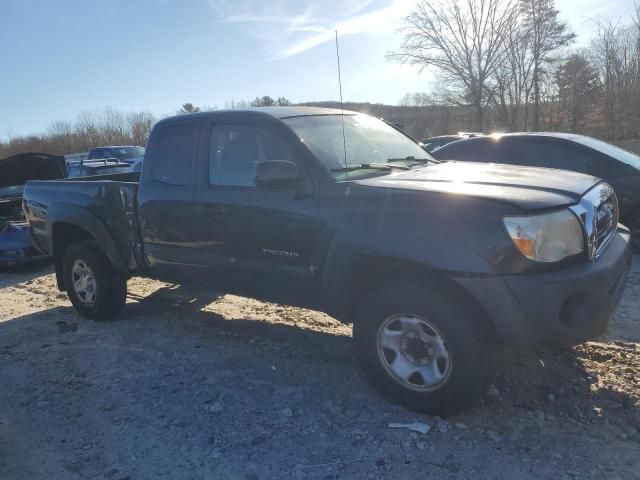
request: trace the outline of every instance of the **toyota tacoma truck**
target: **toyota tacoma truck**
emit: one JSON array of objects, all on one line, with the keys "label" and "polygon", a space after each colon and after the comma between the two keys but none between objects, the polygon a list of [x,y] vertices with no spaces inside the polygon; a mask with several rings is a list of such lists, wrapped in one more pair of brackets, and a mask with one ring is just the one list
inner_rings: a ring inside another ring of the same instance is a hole
[{"label": "toyota tacoma truck", "polygon": [[321,310],[344,322],[352,323],[356,356],[367,379],[391,401],[428,414],[449,415],[468,407],[484,393],[489,373],[489,355],[497,342],[517,347],[574,345],[602,334],[622,296],[631,260],[629,230],[618,223],[617,199],[611,187],[596,177],[565,171],[494,164],[438,162],[410,138],[384,121],[354,112],[313,108],[280,108],[196,113],[162,120],[152,129],[141,172],[70,180],[28,182],[24,194],[24,208],[36,246],[54,258],[57,284],[82,316],[99,320],[116,316],[125,305],[128,278],[142,276],[178,283],[197,282],[227,292]]}]

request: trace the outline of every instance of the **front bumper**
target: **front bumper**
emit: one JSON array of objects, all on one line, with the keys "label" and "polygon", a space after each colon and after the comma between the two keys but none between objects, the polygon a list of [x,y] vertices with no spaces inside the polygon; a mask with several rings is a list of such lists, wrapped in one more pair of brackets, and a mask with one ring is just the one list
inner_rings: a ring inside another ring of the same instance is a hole
[{"label": "front bumper", "polygon": [[625,227],[619,226],[614,238],[604,253],[594,262],[585,262],[554,272],[530,275],[505,275],[480,278],[452,278],[469,292],[482,306],[504,342],[508,344],[522,346],[545,346],[558,347],[578,344],[603,334],[623,295],[632,258],[630,232]]}]

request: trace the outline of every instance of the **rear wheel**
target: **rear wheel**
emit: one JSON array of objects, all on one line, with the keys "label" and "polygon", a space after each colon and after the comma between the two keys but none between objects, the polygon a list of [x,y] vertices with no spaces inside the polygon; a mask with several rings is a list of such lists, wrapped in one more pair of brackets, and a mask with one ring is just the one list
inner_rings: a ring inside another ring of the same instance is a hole
[{"label": "rear wheel", "polygon": [[94,241],[84,241],[69,246],[66,251],[63,262],[63,271],[64,283],[68,297],[78,312],[85,318],[100,320],[110,319],[118,314],[123,308],[126,302],[126,296],[127,290],[126,279],[115,270],[104,256],[100,254],[100,246]]},{"label": "rear wheel", "polygon": [[443,291],[411,284],[376,290],[366,297],[358,310],[354,326],[354,336],[357,356],[361,367],[368,379],[382,394],[393,402],[414,410],[432,415],[447,416],[458,412],[471,405],[484,393],[489,371],[488,362],[489,344],[474,318],[464,309],[453,303]]}]

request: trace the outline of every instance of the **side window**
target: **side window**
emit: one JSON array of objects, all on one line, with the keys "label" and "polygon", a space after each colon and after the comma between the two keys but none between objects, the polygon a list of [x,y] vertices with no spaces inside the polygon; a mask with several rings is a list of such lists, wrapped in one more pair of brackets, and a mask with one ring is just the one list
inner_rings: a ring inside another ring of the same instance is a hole
[{"label": "side window", "polygon": [[190,183],[192,163],[195,155],[196,145],[196,129],[194,124],[182,124],[164,127],[160,133],[154,147],[152,155],[152,175],[154,180],[165,183],[174,185],[185,186]]},{"label": "side window", "polygon": [[628,174],[631,169],[625,163],[605,155],[594,152],[590,153],[596,158],[593,162],[594,166],[594,173],[601,178],[608,178],[613,175],[615,176]]},{"label": "side window", "polygon": [[434,156],[438,159],[445,160],[452,160],[489,163],[494,162],[498,162],[498,144],[493,139],[483,138],[477,139],[469,139],[461,140],[447,144],[441,149],[434,152]]},{"label": "side window", "polygon": [[506,138],[504,142],[505,150],[505,161],[513,165],[523,165],[531,167],[561,168],[554,166],[558,157],[558,152],[556,146],[552,143],[543,138],[531,137],[523,137]]},{"label": "side window", "polygon": [[590,174],[593,174],[595,170],[595,159],[585,151],[579,148],[575,148],[569,143],[558,140],[546,138],[529,138],[510,149],[515,163],[526,165],[567,170]]},{"label": "side window", "polygon": [[501,162],[507,164],[525,166],[536,166],[540,167],[545,165],[541,164],[540,157],[537,151],[539,147],[535,139],[527,137],[516,137],[505,137],[501,139],[503,157]]},{"label": "side window", "polygon": [[560,145],[562,158],[558,163],[558,168],[569,170],[592,175],[598,175],[600,170],[599,165],[600,163],[598,154],[580,146],[565,141]]},{"label": "side window", "polygon": [[290,148],[270,130],[266,128],[243,125],[219,125],[212,128],[210,139],[209,156],[209,185],[241,186],[253,188],[256,163],[273,160],[284,160],[293,161],[294,156]]}]

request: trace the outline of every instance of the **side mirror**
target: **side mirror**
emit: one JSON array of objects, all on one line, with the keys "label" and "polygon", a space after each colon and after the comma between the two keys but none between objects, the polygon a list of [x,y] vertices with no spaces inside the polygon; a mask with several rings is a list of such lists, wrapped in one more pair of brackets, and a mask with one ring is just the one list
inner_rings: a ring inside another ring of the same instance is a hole
[{"label": "side mirror", "polygon": [[297,186],[301,177],[297,165],[289,161],[273,160],[271,161],[257,162],[254,179],[255,186],[265,188],[290,189]]}]

